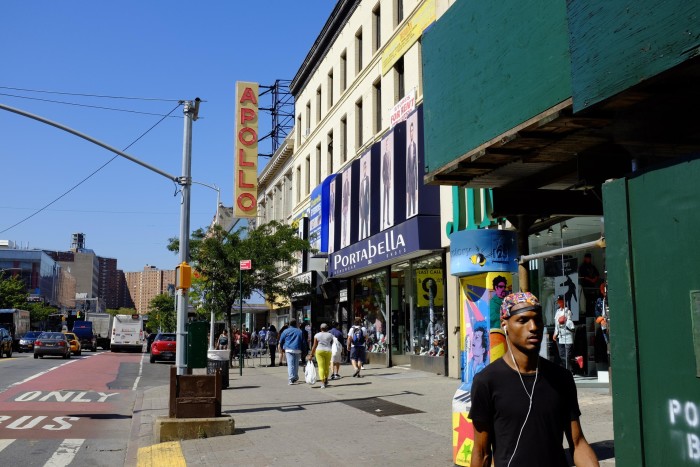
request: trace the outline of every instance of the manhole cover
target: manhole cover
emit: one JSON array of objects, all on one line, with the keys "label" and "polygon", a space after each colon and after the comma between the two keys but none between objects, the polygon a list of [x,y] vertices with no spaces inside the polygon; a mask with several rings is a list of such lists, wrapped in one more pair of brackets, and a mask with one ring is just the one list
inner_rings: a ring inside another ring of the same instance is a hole
[{"label": "manhole cover", "polygon": [[368,398],[366,399],[346,400],[342,402],[350,406],[380,417],[412,414],[419,413],[423,413],[423,411],[384,400],[377,398]]}]

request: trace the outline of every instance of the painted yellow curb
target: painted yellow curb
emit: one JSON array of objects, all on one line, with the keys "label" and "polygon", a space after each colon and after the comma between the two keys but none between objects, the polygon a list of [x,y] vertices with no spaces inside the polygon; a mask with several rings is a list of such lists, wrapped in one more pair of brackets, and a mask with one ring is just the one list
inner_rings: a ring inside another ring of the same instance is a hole
[{"label": "painted yellow curb", "polygon": [[146,447],[139,448],[137,456],[137,467],[159,467],[163,466],[176,467],[186,467],[186,463],[180,447],[180,442],[170,442],[162,443]]}]

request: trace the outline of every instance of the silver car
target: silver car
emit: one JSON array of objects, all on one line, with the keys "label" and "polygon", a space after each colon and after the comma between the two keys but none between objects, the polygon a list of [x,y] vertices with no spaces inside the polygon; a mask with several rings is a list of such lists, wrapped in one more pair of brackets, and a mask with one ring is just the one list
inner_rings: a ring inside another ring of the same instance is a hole
[{"label": "silver car", "polygon": [[70,344],[65,334],[58,332],[44,332],[39,335],[34,344],[34,358],[44,357],[45,355],[58,356],[68,359],[71,355]]}]

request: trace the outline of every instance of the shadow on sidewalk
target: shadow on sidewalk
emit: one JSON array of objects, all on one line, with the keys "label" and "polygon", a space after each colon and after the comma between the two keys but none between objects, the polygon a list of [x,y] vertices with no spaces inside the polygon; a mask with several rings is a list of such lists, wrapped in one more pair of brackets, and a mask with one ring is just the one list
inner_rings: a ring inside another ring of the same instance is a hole
[{"label": "shadow on sidewalk", "polygon": [[599,460],[611,459],[615,457],[614,448],[614,440],[605,440],[603,441],[591,443],[591,446],[596,454]]},{"label": "shadow on sidewalk", "polygon": [[[406,395],[414,395],[423,396],[423,394],[407,391],[402,391],[398,393],[364,397],[358,398],[344,398],[340,397],[336,399],[325,401],[314,401],[302,403],[292,403],[286,404],[282,403],[274,406],[260,406],[236,409],[222,410],[222,413],[231,414],[238,414],[270,411],[291,412],[305,410],[305,407],[338,403],[342,403],[356,407],[366,405],[362,403],[375,403],[379,398],[386,397],[394,397]],[[366,383],[355,383],[358,384],[368,384]]]},{"label": "shadow on sidewalk", "polygon": [[248,433],[246,432],[252,431],[263,430],[273,428],[269,425],[264,425],[266,426],[261,426],[242,428],[235,428],[233,435],[234,433],[234,435]]}]

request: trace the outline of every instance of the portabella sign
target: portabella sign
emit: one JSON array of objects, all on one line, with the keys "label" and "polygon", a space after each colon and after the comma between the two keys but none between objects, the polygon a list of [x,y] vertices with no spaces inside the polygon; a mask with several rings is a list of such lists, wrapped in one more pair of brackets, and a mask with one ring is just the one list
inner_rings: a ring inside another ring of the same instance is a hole
[{"label": "portabella sign", "polygon": [[335,254],[333,260],[333,268],[338,272],[344,268],[355,269],[353,268],[366,265],[370,265],[377,259],[386,259],[406,252],[406,243],[403,234],[390,231],[378,237],[382,240],[373,242],[374,237],[369,239],[364,247],[356,251],[345,254],[339,253]]}]

